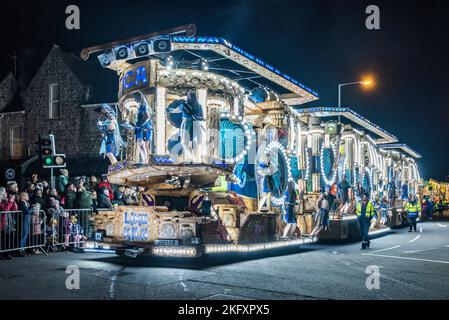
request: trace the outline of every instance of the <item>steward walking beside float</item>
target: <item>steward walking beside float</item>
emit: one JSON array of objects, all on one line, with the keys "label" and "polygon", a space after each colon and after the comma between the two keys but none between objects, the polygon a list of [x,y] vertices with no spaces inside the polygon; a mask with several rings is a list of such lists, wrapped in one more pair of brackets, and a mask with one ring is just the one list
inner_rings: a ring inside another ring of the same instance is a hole
[{"label": "steward walking beside float", "polygon": [[369,199],[369,197],[366,193],[362,197],[361,202],[357,203],[356,212],[359,222],[361,235],[362,239],[361,250],[369,248],[370,244],[368,234],[371,221],[376,215],[376,212],[374,206]]},{"label": "steward walking beside float", "polygon": [[410,223],[408,232],[412,232],[412,227],[416,233],[417,230],[416,226],[417,222],[417,218],[418,218],[421,211],[421,207],[417,200],[416,196],[411,195],[408,202],[406,203],[405,210]]}]

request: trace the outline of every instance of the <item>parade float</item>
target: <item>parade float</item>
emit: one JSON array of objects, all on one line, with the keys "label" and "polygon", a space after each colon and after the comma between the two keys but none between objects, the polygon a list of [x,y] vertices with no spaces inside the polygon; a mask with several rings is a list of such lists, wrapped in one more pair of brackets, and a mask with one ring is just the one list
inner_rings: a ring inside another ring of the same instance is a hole
[{"label": "parade float", "polygon": [[444,182],[438,181],[434,179],[429,179],[425,184],[422,191],[422,194],[425,200],[433,202],[433,210],[436,215],[447,217],[449,216],[449,182]]},{"label": "parade float", "polygon": [[[103,67],[114,71],[119,75],[118,111],[106,105],[101,108],[105,118],[97,123],[104,136],[102,150],[111,161],[107,177],[112,184],[143,188],[141,206],[124,206],[94,215],[94,232],[88,247],[110,248],[120,255],[136,256],[141,255],[193,257],[218,253],[242,253],[298,246],[317,240],[308,236],[314,226],[313,215],[319,193],[338,184],[345,175],[352,190],[364,189],[372,198],[386,196],[390,203],[387,216],[379,216],[373,231],[401,224],[398,214],[404,203],[399,190],[417,194],[421,182],[415,160],[419,155],[406,145],[398,144],[395,137],[348,108],[299,108],[303,104],[320,99],[317,92],[230,42],[219,37],[196,37],[194,24],[86,49],[80,54],[85,61],[92,52],[100,52],[98,59]],[[344,239],[350,236],[351,228],[357,226],[354,210],[357,192],[350,192],[348,200],[332,209],[330,229],[319,235],[323,239]],[[297,227],[282,237],[284,228],[285,196],[290,180],[299,195],[295,205]]]}]

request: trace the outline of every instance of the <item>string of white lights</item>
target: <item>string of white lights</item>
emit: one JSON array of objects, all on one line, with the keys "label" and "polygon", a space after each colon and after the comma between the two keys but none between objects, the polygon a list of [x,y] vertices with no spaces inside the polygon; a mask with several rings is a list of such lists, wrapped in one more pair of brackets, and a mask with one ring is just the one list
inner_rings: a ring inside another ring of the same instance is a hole
[{"label": "string of white lights", "polygon": [[[288,177],[288,181],[293,180],[293,178],[291,172],[291,167],[287,157],[286,151],[283,145],[277,141],[271,141],[267,146],[265,150],[265,153],[269,153],[270,151],[274,149],[278,149],[281,153],[281,154],[284,158],[285,162],[287,166]],[[280,197],[276,197],[272,196],[272,200],[273,204],[278,205],[278,206],[283,204],[284,200],[283,193]]]},{"label": "string of white lights", "polygon": [[[321,156],[320,154],[321,159],[320,163],[321,167],[321,173],[324,181],[326,185],[331,185],[336,182],[338,170],[334,169],[333,170],[331,179],[328,179],[324,169],[324,148],[325,150],[324,144],[321,149]],[[333,157],[335,162],[337,158],[337,152],[335,143],[332,143],[331,141],[331,148],[333,152]]]},{"label": "string of white lights", "polygon": [[232,114],[228,112],[225,113],[222,113],[220,116],[221,119],[230,119],[231,121],[235,121],[239,122],[240,126],[243,128],[246,139],[245,138],[246,142],[243,149],[239,154],[232,158],[227,159],[223,159],[224,162],[228,164],[232,164],[237,163],[244,159],[244,158],[248,153],[248,152],[251,148],[251,146],[255,139],[255,134],[248,123],[244,120],[242,116],[237,116]]}]

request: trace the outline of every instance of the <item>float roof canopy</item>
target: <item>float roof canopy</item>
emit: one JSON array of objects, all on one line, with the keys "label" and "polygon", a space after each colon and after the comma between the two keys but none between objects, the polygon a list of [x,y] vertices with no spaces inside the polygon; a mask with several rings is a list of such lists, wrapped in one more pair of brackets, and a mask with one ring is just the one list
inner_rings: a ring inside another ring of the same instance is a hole
[{"label": "float roof canopy", "polygon": [[216,37],[190,37],[176,36],[172,38],[174,54],[179,55],[183,58],[196,60],[201,59],[207,60],[209,65],[209,70],[219,73],[236,81],[241,85],[249,90],[258,86],[263,86],[268,88],[279,94],[284,101],[282,95],[286,95],[285,102],[291,105],[297,105],[312,101],[319,99],[319,94],[315,91],[257,57],[249,53],[232,43],[222,38]]},{"label": "float roof canopy", "polygon": [[395,150],[399,149],[413,157],[418,159],[422,157],[419,153],[414,150],[407,145],[405,144],[386,144],[382,145],[379,145],[379,148],[386,149],[395,149]]},{"label": "float roof canopy", "polygon": [[295,113],[299,116],[307,115],[311,116],[322,117],[334,117],[341,116],[346,118],[357,125],[370,131],[377,135],[379,138],[375,140],[376,144],[394,143],[399,140],[392,134],[383,129],[378,126],[349,108],[325,107],[314,107],[310,108],[293,109]]},{"label": "float roof canopy", "polygon": [[[170,54],[173,58],[175,67],[201,69],[201,60],[207,60],[209,71],[219,74],[239,83],[244,88],[249,91],[254,88],[261,86],[271,90],[278,94],[283,101],[289,105],[299,105],[319,99],[319,94],[315,91],[257,57],[243,50],[225,39],[217,37],[201,37],[171,36],[172,50],[170,53],[156,54],[138,58],[138,60],[152,58],[156,58],[163,61]],[[121,61],[117,64],[111,64],[108,68],[112,69],[116,71],[132,63],[133,59],[126,61]]]}]

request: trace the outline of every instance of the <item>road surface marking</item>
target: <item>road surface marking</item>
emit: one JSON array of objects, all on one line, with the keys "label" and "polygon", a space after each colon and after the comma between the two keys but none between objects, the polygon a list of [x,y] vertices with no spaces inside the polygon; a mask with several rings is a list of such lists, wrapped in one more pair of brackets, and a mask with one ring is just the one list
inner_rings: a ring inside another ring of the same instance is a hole
[{"label": "road surface marking", "polygon": [[110,298],[113,299],[114,299],[115,288],[115,284],[117,277],[117,275],[115,275],[111,277],[111,283],[109,291],[110,295]]},{"label": "road surface marking", "polygon": [[186,292],[190,291],[186,285],[182,282],[179,283],[183,286],[184,290],[184,292]]},{"label": "road surface marking", "polygon": [[449,247],[449,245],[444,245],[447,247]]},{"label": "road surface marking", "polygon": [[436,224],[439,226],[445,228],[448,226],[444,225],[443,225],[439,223]]},{"label": "road surface marking", "polygon": [[420,233],[423,233],[423,229],[424,228],[420,227]]},{"label": "road surface marking", "polygon": [[422,236],[420,235],[418,235],[413,239],[408,242],[411,243],[417,240]]},{"label": "road surface marking", "polygon": [[408,254],[421,252],[428,251],[436,249],[437,248],[429,248],[425,249],[421,249],[408,251],[404,251],[404,253]]},{"label": "road surface marking", "polygon": [[401,245],[397,245],[397,246],[392,247],[379,250],[371,252],[371,254],[384,251],[395,249],[401,247]]},{"label": "road surface marking", "polygon": [[405,257],[395,256],[385,255],[379,254],[365,253],[362,255],[369,255],[381,257],[391,258],[398,259],[411,260],[416,261],[431,262],[436,263],[449,264],[449,261],[434,260],[415,258]]}]

